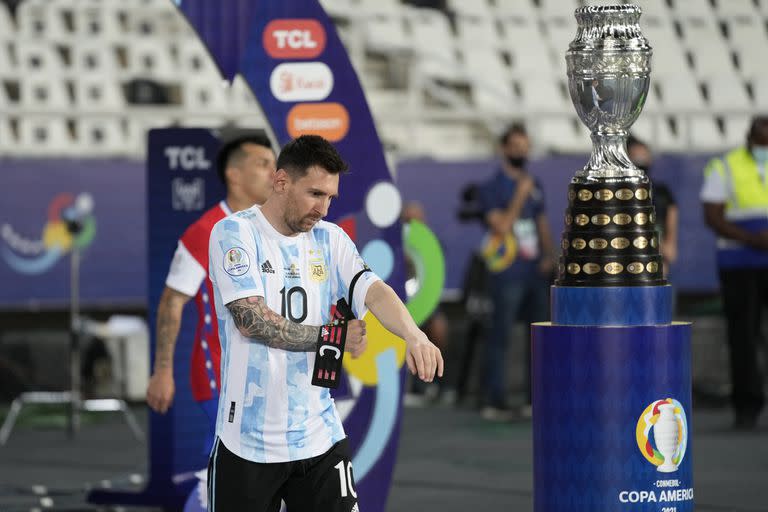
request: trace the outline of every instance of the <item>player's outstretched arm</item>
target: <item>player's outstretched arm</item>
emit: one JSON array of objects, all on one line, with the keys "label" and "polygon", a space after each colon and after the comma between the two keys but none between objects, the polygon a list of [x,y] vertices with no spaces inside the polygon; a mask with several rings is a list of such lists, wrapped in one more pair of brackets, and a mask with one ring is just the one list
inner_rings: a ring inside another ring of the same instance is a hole
[{"label": "player's outstretched arm", "polygon": [[443,358],[441,352],[418,327],[403,303],[391,287],[382,281],[377,281],[370,286],[366,295],[365,304],[378,319],[385,328],[404,339],[407,347],[406,356],[406,361],[412,374],[418,374],[419,378],[427,382],[431,382],[435,375],[442,377],[444,366]]},{"label": "player's outstretched arm", "polygon": [[157,316],[155,358],[153,373],[150,379],[146,397],[148,405],[157,412],[165,413],[171,405],[175,392],[175,385],[173,375],[173,361],[176,342],[179,333],[184,305],[192,298],[169,287],[165,287],[160,299]]}]

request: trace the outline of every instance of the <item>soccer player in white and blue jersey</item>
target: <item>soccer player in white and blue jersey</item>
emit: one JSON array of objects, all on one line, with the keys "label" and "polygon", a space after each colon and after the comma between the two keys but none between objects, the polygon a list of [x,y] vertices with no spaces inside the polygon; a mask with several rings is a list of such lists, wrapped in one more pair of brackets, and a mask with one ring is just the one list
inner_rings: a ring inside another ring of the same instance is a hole
[{"label": "soccer player in white and blue jersey", "polygon": [[[210,237],[209,258],[222,349],[221,390],[216,429],[217,438],[209,464],[209,511],[277,512],[283,499],[290,512],[350,512],[358,510],[348,447],[343,427],[328,389],[311,385],[316,350],[323,326],[331,322],[331,307],[340,298],[348,298],[351,281],[359,275],[350,307],[359,319],[368,307],[386,328],[407,341],[406,360],[410,370],[426,382],[443,373],[443,359],[438,348],[420,331],[394,291],[366,267],[353,242],[337,225],[322,220],[338,192],[339,178],[348,168],[332,145],[319,136],[302,136],[286,145],[278,159],[273,194],[263,206],[251,208],[218,221]],[[365,323],[357,319],[347,322],[346,350],[355,358],[366,349]]]}]

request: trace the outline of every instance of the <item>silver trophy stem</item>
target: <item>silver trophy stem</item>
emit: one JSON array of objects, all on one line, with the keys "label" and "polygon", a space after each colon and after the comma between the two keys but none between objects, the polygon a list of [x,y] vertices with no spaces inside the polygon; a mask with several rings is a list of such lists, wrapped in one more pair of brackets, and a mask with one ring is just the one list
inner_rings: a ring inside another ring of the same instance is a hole
[{"label": "silver trophy stem", "polygon": [[584,169],[576,173],[576,177],[590,181],[604,179],[617,179],[624,178],[634,180],[638,179],[642,181],[645,177],[645,173],[631,162],[627,154],[626,146],[627,132],[622,129],[613,133],[592,132],[591,137],[593,144],[593,149],[590,160]]}]

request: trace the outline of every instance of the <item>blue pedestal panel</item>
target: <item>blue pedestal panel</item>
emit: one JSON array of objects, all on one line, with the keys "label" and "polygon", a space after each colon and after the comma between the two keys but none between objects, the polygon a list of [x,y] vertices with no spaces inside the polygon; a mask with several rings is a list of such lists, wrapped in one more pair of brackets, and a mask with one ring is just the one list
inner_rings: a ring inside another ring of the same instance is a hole
[{"label": "blue pedestal panel", "polygon": [[672,287],[667,285],[661,286],[614,287],[566,287],[552,286],[551,291],[551,303],[552,323],[559,325],[603,325],[620,326],[669,324],[672,320]]},{"label": "blue pedestal panel", "polygon": [[667,325],[623,327],[566,326],[544,323],[532,325],[532,357],[534,432],[534,512],[609,512],[630,510],[634,512],[693,512],[692,451],[689,436],[691,409],[690,324],[676,323]]}]

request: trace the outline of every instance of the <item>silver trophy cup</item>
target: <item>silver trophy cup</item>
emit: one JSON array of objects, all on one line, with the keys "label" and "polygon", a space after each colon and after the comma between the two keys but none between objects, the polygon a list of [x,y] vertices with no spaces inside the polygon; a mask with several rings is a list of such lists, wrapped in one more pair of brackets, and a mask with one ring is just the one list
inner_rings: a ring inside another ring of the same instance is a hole
[{"label": "silver trophy cup", "polygon": [[629,159],[626,152],[627,131],[640,114],[648,93],[652,50],[639,27],[641,9],[636,5],[584,6],[574,11],[579,26],[576,37],[570,44],[566,56],[570,95],[580,118],[590,130],[593,143],[592,155],[584,169],[576,174],[576,182],[593,182],[597,180],[625,180],[636,182],[646,180],[643,171],[635,167]]}]

